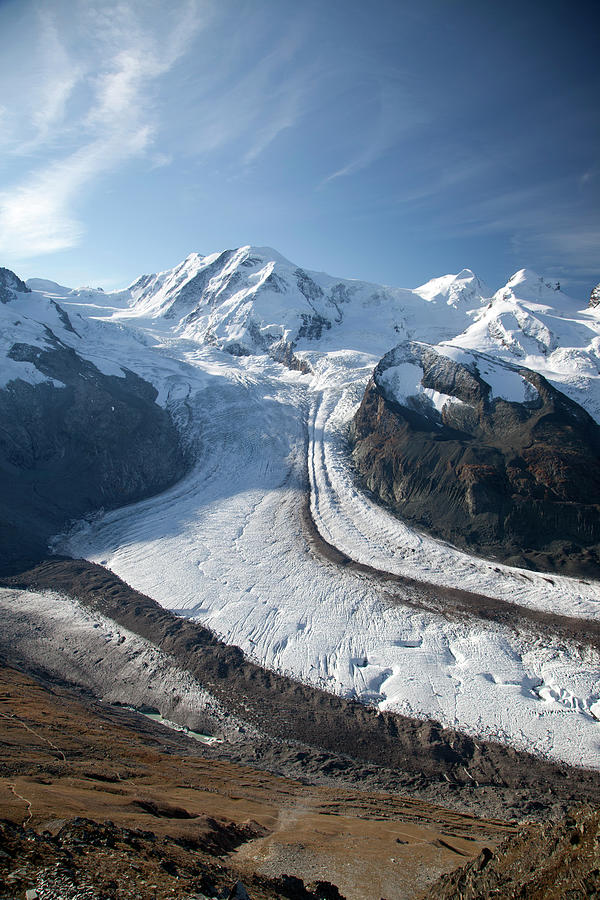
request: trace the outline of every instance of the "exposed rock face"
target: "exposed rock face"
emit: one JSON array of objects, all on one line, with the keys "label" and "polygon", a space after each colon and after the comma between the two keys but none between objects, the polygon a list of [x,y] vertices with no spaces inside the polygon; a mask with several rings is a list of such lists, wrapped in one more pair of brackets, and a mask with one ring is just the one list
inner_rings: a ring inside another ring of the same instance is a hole
[{"label": "exposed rock face", "polygon": [[[464,354],[461,362],[428,346],[409,342],[390,351],[377,366],[353,423],[354,461],[367,486],[399,515],[460,546],[510,562],[598,575],[600,555],[600,428],[586,412],[533,371],[495,362],[478,353]],[[509,383],[521,385],[522,401],[496,396],[483,375],[486,367]],[[413,392],[407,386],[417,373]]]},{"label": "exposed rock face", "polygon": [[15,292],[26,293],[31,293],[30,288],[17,276],[10,270],[6,268],[0,267],[0,302],[5,304],[11,302],[15,297]]},{"label": "exposed rock face", "polygon": [[45,555],[48,538],[66,525],[68,521],[100,507],[114,507],[143,498],[164,489],[180,477],[185,470],[185,460],[177,432],[167,412],[155,403],[157,392],[149,383],[127,370],[124,378],[102,374],[92,363],[84,360],[50,333],[51,349],[45,349],[25,344],[14,344],[9,354],[13,359],[29,362],[51,380],[34,385],[17,378],[0,391],[0,477],[3,485],[0,501],[0,568]]},{"label": "exposed rock face", "polygon": [[589,307],[597,307],[600,303],[600,283],[593,288],[590,296]]}]

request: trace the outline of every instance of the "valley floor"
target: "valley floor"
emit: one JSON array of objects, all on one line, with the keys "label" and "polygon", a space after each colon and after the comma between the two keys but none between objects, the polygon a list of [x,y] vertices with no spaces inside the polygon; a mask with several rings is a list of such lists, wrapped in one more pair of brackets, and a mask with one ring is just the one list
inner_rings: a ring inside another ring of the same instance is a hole
[{"label": "valley floor", "polygon": [[[515,826],[455,812],[421,801],[347,786],[304,783],[210,756],[210,751],[192,739],[111,704],[98,703],[86,692],[31,677],[2,665],[0,679],[0,897],[24,896],[26,890],[39,890],[39,897],[150,898],[221,896],[241,879],[253,900],[335,898],[339,894],[321,882],[333,882],[349,900],[370,900],[374,897],[412,898],[420,896],[441,873],[450,871],[515,832]],[[304,879],[306,886],[283,875]]]},{"label": "valley floor", "polygon": [[[143,373],[156,383],[162,378],[163,392],[197,454],[197,464],[186,478],[158,497],[93,518],[55,542],[55,551],[101,563],[173,612],[202,623],[228,644],[239,646],[251,661],[325,690],[417,718],[431,718],[475,736],[496,739],[518,748],[572,764],[600,768],[600,656],[598,649],[600,594],[596,582],[524,571],[477,559],[409,528],[372,501],[354,483],[346,445],[347,426],[377,357],[345,350],[302,354],[313,370],[312,376],[289,371],[265,357],[234,358],[212,348],[164,343],[165,370]],[[492,617],[450,607],[443,600],[448,588],[472,593],[515,612]],[[317,551],[301,515],[309,491],[312,522],[322,540],[364,568],[343,565]]]}]

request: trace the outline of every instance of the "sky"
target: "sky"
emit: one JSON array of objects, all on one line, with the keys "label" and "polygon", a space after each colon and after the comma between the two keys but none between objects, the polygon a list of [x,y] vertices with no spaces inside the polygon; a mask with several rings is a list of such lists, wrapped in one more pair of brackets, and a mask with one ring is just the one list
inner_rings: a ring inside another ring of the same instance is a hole
[{"label": "sky", "polygon": [[341,276],[412,288],[445,273],[471,268],[495,291],[523,266],[557,280],[574,296],[586,299],[600,277],[600,77],[595,2],[439,0],[160,0],[0,0],[0,263],[24,277],[45,277],[70,286],[124,287],[140,275],[172,267],[193,251],[204,254],[249,244],[273,247],[300,266]]}]

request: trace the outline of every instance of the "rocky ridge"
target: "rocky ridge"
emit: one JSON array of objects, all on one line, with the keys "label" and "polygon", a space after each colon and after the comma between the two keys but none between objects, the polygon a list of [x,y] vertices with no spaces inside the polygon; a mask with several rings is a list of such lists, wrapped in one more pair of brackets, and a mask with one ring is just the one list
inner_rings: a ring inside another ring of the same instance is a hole
[{"label": "rocky ridge", "polygon": [[568,897],[572,900],[586,900],[600,896],[600,811],[587,805],[572,809],[566,817],[558,822],[545,825],[542,829],[530,826],[522,828],[495,851],[486,847],[479,857],[459,870],[444,876],[427,891],[426,897],[434,897],[438,900],[476,900],[483,897],[491,897],[533,900],[557,900]]},{"label": "rocky ridge", "polygon": [[[0,474],[4,483],[0,503],[0,567],[10,568],[45,555],[49,538],[71,521],[99,508],[113,508],[163,490],[184,474],[188,462],[179,435],[168,412],[156,404],[157,389],[123,365],[118,375],[106,374],[67,343],[64,337],[79,338],[67,313],[55,302],[31,293],[24,283],[8,270],[2,270],[0,287],[4,301],[20,317],[13,325],[15,335],[23,332],[24,341],[12,340],[8,330],[3,334],[7,344],[6,364],[11,366],[0,389],[0,416],[4,425],[0,437]],[[15,303],[26,294],[39,299],[39,321],[31,317],[30,307]]]},{"label": "rocky ridge", "polygon": [[15,299],[17,293],[30,293],[31,289],[12,271],[4,267],[0,267],[0,302],[6,304]]},{"label": "rocky ridge", "polygon": [[[367,487],[400,516],[474,552],[511,562],[586,574],[599,572],[600,522],[600,428],[584,409],[556,389],[539,373],[471,351],[406,342],[389,352],[377,366],[352,425],[353,456],[357,471]],[[491,385],[499,383],[497,396]]]}]

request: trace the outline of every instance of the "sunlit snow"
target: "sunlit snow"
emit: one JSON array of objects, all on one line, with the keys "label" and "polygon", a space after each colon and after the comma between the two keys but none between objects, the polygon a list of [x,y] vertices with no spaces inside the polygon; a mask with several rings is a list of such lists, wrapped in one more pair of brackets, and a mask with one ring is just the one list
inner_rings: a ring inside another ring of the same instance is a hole
[{"label": "sunlit snow", "polygon": [[[60,298],[81,338],[63,330],[59,336],[80,352],[93,337],[94,357],[108,367],[123,364],[150,380],[197,452],[196,466],[182,481],[158,497],[84,521],[55,543],[56,549],[100,562],[177,614],[195,617],[257,662],[332,691],[412,715],[427,717],[558,759],[600,767],[600,660],[595,652],[478,620],[452,620],[402,603],[414,599],[408,588],[385,589],[377,580],[322,560],[313,550],[302,526],[301,509],[308,496],[313,518],[323,538],[360,563],[436,584],[470,589],[531,608],[595,619],[600,616],[598,583],[521,571],[472,557],[405,526],[356,488],[348,462],[347,428],[380,357],[402,339],[416,340],[482,352],[517,366],[543,361],[543,374],[598,416],[598,316],[562,299],[562,313],[548,304],[549,287],[537,303],[517,300],[521,279],[491,298],[478,293],[472,272],[449,276],[414,291],[350,282],[309,272],[308,299],[298,292],[296,267],[265,248],[241,248],[223,260],[204,279],[202,273],[221,257],[192,255],[173,271],[139,280],[130,291],[114,295],[81,292]],[[308,314],[329,318],[320,338],[299,337],[294,354],[312,366],[309,375],[287,369],[260,349],[265,336],[290,339]],[[496,395],[523,399],[522,378],[491,361],[485,373]],[[255,340],[253,355],[232,356],[221,347]],[[416,373],[403,370],[394,376],[404,392]]]}]

